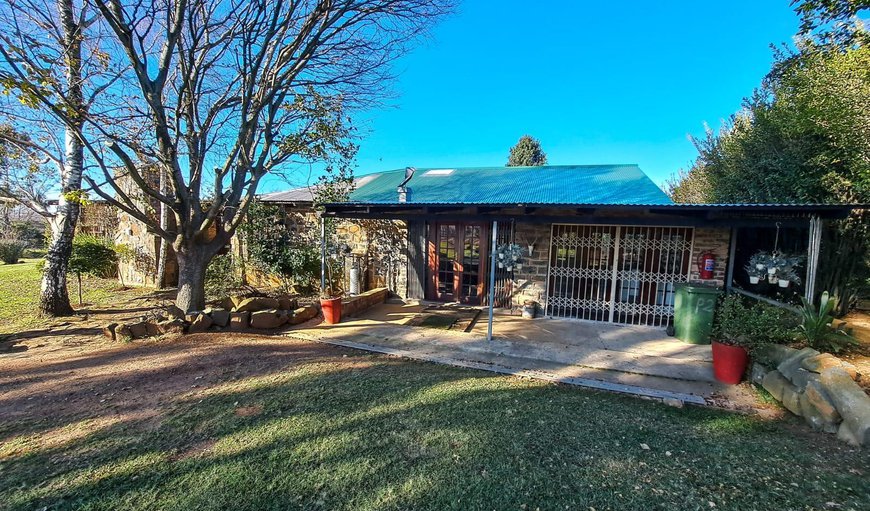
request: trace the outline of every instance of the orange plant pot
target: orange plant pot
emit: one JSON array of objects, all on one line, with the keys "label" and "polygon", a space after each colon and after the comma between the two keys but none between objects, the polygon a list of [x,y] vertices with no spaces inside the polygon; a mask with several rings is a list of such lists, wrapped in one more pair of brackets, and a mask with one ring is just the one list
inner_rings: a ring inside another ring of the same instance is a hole
[{"label": "orange plant pot", "polygon": [[723,383],[730,384],[738,384],[742,379],[748,363],[748,353],[743,347],[728,345],[713,341],[712,348],[714,375],[717,380]]},{"label": "orange plant pot", "polygon": [[335,298],[325,299],[320,300],[321,309],[324,317],[324,321],[328,324],[335,324],[341,322],[342,302],[340,297]]}]

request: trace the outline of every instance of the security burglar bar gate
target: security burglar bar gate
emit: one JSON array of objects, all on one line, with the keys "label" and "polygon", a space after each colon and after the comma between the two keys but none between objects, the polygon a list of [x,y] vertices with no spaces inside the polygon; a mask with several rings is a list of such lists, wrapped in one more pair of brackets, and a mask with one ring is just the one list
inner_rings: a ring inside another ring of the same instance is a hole
[{"label": "security burglar bar gate", "polygon": [[639,325],[666,326],[673,320],[674,283],[687,281],[691,262],[693,229],[680,227],[663,227],[553,224],[552,228],[548,285],[547,314],[553,316]]}]

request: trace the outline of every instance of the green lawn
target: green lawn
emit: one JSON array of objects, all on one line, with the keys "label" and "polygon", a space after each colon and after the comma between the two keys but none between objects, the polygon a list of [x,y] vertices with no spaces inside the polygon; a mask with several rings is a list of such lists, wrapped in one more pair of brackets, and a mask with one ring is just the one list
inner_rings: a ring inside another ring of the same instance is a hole
[{"label": "green lawn", "polygon": [[[42,259],[24,259],[17,264],[10,265],[0,263],[0,335],[14,333],[46,324],[45,320],[38,316],[38,304],[42,263]],[[83,301],[87,306],[94,305],[98,306],[110,304],[117,297],[121,287],[115,279],[101,279],[83,276]],[[75,275],[70,275],[68,290],[74,308],[78,308],[78,285]]]},{"label": "green lawn", "polygon": [[[182,391],[160,403],[158,416],[136,414],[136,401],[119,401],[98,420],[118,419],[110,423],[64,419],[61,408],[74,399],[60,392],[51,395],[36,393],[37,407],[63,402],[56,416],[6,422],[0,417],[0,509],[229,509],[430,510],[675,509],[866,509],[870,500],[870,467],[867,454],[793,424],[767,421],[709,409],[678,409],[634,398],[362,353],[291,340],[269,340],[269,349],[240,337],[237,344],[208,346],[207,339],[181,346],[168,342],[131,345],[129,357],[141,359],[144,350],[173,349],[173,356],[195,347],[228,356],[219,363],[198,354],[184,365],[174,360],[165,374],[152,365],[142,385],[164,386],[161,378],[177,378],[186,367],[191,371]],[[124,372],[95,386],[101,393],[131,391]],[[283,357],[280,367],[252,372],[249,367],[264,356]],[[67,373],[54,365],[36,373],[37,380]],[[28,400],[0,397],[0,408],[28,404]],[[99,363],[75,363],[76,372]],[[207,376],[195,379],[198,370]]]}]

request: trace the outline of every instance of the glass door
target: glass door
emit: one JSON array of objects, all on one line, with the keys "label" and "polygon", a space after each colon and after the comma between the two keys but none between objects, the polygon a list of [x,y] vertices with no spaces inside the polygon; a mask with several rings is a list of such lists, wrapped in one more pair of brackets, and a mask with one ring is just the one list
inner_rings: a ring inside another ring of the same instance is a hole
[{"label": "glass door", "polygon": [[434,298],[445,301],[453,301],[470,304],[480,304],[485,293],[485,280],[481,265],[485,259],[484,228],[479,224],[442,223],[435,226],[434,255]]}]

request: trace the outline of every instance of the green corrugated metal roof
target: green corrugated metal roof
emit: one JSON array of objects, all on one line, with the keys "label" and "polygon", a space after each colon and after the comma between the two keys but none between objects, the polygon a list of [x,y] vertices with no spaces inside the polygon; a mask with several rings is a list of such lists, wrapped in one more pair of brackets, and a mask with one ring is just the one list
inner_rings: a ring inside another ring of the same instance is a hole
[{"label": "green corrugated metal roof", "polygon": [[[407,204],[476,204],[635,205],[658,205],[673,204],[668,196],[636,165],[566,165],[561,166],[515,167],[418,168],[406,186],[409,190]],[[399,169],[359,177],[356,190],[350,196],[351,203],[394,204],[399,202],[397,188],[405,178],[405,169]]]}]

